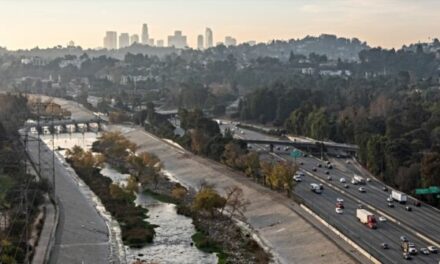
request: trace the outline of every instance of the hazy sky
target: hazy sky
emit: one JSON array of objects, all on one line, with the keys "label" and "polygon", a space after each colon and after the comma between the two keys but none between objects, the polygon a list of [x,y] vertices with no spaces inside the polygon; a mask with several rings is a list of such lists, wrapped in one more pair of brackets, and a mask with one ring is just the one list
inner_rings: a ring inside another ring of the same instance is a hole
[{"label": "hazy sky", "polygon": [[195,46],[197,35],[204,32],[206,25],[214,30],[214,42],[223,41],[226,34],[236,37],[239,42],[251,40],[266,41],[273,39],[282,39],[301,38],[307,35],[318,35],[322,33],[329,33],[347,37],[357,37],[373,46],[392,47],[400,48],[402,44],[420,41],[427,41],[431,38],[440,36],[440,0],[224,0],[220,1],[208,0],[0,0],[0,46],[5,46],[11,49],[54,46],[59,44],[64,45],[71,40],[84,47],[95,47],[102,46],[102,40],[106,30],[140,34],[142,22],[148,23],[151,37],[155,39],[164,39],[176,29],[182,30],[188,37],[189,45]]}]

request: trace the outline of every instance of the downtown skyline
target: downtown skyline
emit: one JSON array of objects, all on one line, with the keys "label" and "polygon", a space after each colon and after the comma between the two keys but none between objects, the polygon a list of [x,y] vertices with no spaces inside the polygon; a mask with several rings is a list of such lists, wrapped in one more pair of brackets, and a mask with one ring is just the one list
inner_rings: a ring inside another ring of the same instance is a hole
[{"label": "downtown skyline", "polygon": [[0,0],[2,8],[0,12],[0,46],[13,50],[18,49],[29,49],[37,46],[43,48],[66,44],[72,40],[78,45],[84,48],[93,48],[102,47],[102,38],[106,31],[126,32],[141,36],[140,25],[145,22],[149,24],[149,35],[157,39],[165,40],[176,30],[182,31],[188,38],[189,47],[196,48],[198,34],[204,34],[206,26],[214,30],[214,45],[219,41],[224,42],[226,36],[233,36],[240,43],[252,40],[259,42],[265,42],[275,39],[284,40],[302,38],[308,35],[333,34],[342,37],[351,38],[355,37],[367,42],[372,46],[381,46],[387,48],[399,48],[405,44],[428,41],[438,36],[437,26],[440,22],[440,17],[436,14],[440,7],[440,2],[431,0],[416,1],[396,0],[383,1],[375,0],[368,1],[358,0],[299,0],[295,1],[279,0],[272,1],[226,0],[221,2],[192,0],[183,2],[178,0],[158,1],[140,1],[136,0],[122,1],[96,1],[92,3],[82,0],[67,0],[63,1],[44,0],[37,3],[29,0],[20,1]]}]

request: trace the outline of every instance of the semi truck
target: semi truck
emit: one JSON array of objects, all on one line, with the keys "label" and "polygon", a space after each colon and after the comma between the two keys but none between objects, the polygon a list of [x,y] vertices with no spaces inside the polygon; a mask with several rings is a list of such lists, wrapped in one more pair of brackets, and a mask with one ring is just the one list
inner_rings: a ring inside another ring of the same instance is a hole
[{"label": "semi truck", "polygon": [[400,192],[393,190],[392,190],[391,194],[391,198],[396,201],[398,201],[398,202],[403,204],[407,202],[407,195],[401,192]]},{"label": "semi truck", "polygon": [[357,209],[356,212],[356,216],[360,222],[366,225],[370,228],[372,229],[376,229],[376,220],[374,214],[364,209]]}]

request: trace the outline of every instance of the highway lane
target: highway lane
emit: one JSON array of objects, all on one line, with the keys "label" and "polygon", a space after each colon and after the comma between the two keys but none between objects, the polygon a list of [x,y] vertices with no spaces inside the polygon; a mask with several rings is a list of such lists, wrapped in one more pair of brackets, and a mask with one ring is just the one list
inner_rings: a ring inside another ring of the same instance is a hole
[{"label": "highway lane", "polygon": [[[381,189],[383,185],[382,183],[374,182],[370,182],[363,186],[366,190],[366,193],[361,193],[357,190],[360,185],[353,185],[349,182],[353,176],[353,173],[344,172],[335,167],[334,169],[328,170],[334,179],[337,180],[342,177],[346,178],[350,188],[344,190],[364,202],[384,212],[398,221],[412,229],[421,233],[438,244],[440,240],[440,226],[438,223],[440,220],[440,215],[437,211],[424,206],[418,207],[411,205],[412,211],[410,212],[405,210],[405,206],[398,203],[394,202],[395,208],[389,208],[386,200],[390,193],[389,191],[385,192]],[[314,158],[306,158],[300,160],[304,162],[303,168],[311,172],[313,168],[317,168],[317,172],[313,174],[323,179],[328,178],[325,173],[326,169],[317,167],[318,159]],[[425,211],[429,211],[430,215],[426,215]],[[323,168],[325,163],[321,162]],[[284,157],[289,158],[285,154]]]},{"label": "highway lane", "polygon": [[[399,237],[406,233],[400,227],[390,222],[378,222],[378,228],[374,230],[370,229],[358,221],[355,215],[356,210],[358,207],[357,202],[346,196],[326,187],[322,194],[316,194],[310,190],[310,183],[317,183],[317,181],[309,176],[304,176],[302,182],[296,186],[295,191],[300,197],[306,200],[309,208],[316,212],[333,226],[352,239],[362,247],[384,263],[401,263],[403,260]],[[415,263],[437,263],[436,255],[425,256],[419,255],[412,258]],[[337,197],[344,199],[344,214],[337,214],[335,211],[335,205]],[[419,246],[424,244],[419,238],[411,235],[407,235],[409,240]],[[381,243],[387,243],[391,248],[387,250],[381,248]]]},{"label": "highway lane", "polygon": [[[382,190],[383,183],[374,180],[366,185],[367,193],[361,193],[357,190],[357,186],[353,186],[350,181],[354,173],[356,172],[362,175],[359,171],[349,169],[339,165],[345,163],[345,159],[341,162],[337,162],[336,168],[329,170],[334,180],[332,182],[341,189],[331,191],[341,196],[340,190],[348,192],[350,196],[356,199],[348,199],[357,206],[357,199],[364,203],[369,204],[395,219],[409,219],[410,223],[405,223],[404,227],[400,226],[395,223],[389,222],[387,224],[391,230],[375,232],[372,237],[367,238],[368,243],[363,243],[367,250],[373,240],[380,246],[380,239],[389,238],[396,242],[391,242],[392,248],[396,248],[399,254],[391,252],[392,259],[398,257],[398,262],[403,261],[400,249],[399,238],[402,234],[408,237],[415,243],[418,248],[425,247],[430,244],[416,236],[414,230],[408,231],[408,224],[415,227],[424,233],[434,237],[434,241],[437,242],[440,232],[437,231],[440,227],[436,222],[439,221],[438,211],[434,210],[428,206],[419,208],[412,207],[414,212],[407,212],[402,205],[395,203],[395,208],[388,208],[386,198],[390,195]],[[303,167],[325,182],[327,177],[324,168],[319,168],[317,173],[313,173],[312,169],[319,162],[324,163],[316,158],[312,157],[310,158],[300,158],[296,161],[304,163]],[[236,138],[257,139],[266,139],[273,140],[277,138],[241,128],[235,131]],[[335,214],[334,209],[335,196],[331,207],[329,203],[322,207],[319,203],[310,208],[316,212],[324,212],[328,215]],[[283,148],[277,149],[275,146],[275,153],[269,153],[273,156],[278,156],[282,159],[291,159],[288,154],[289,151],[283,151]],[[359,240],[359,236],[351,230],[356,230],[355,226],[351,226],[351,222],[342,226],[345,227],[350,226],[345,232],[349,237],[353,236]],[[341,184],[335,182],[341,177],[346,178],[350,188],[345,190]],[[253,144],[249,147],[258,151],[268,151],[268,147],[263,145],[257,145]],[[427,258],[429,263],[437,263],[438,256],[433,255],[431,258]],[[308,189],[308,193],[301,193],[307,198],[314,198],[309,196],[311,192]],[[423,262],[425,258],[417,261]],[[230,128],[234,125],[226,125]],[[330,207],[332,211],[328,211]],[[358,224],[356,220],[354,223]]]}]

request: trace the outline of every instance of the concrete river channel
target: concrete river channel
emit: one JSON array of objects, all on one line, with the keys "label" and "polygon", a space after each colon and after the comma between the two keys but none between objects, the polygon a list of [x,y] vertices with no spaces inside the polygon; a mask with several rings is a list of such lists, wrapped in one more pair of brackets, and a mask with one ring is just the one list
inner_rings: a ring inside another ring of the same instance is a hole
[{"label": "concrete river channel", "polygon": [[[204,253],[193,246],[191,236],[195,233],[195,229],[190,218],[177,214],[175,205],[161,202],[154,199],[146,194],[140,193],[137,196],[136,203],[148,210],[148,221],[153,224],[158,225],[153,243],[142,248],[138,249],[133,249],[126,246],[122,245],[119,226],[102,205],[99,200],[81,180],[74,179],[79,181],[78,186],[85,195],[91,197],[92,202],[106,221],[111,235],[112,245],[118,252],[121,263],[132,263],[138,260],[144,263],[207,263],[205,264],[217,263],[217,258],[215,254]],[[50,149],[52,146],[52,138],[54,138],[54,146],[56,150],[56,157],[62,161],[68,169],[71,169],[64,159],[65,150],[77,145],[89,151],[93,143],[99,137],[98,133],[86,132],[88,133],[73,133],[57,134],[53,137],[47,134],[40,136]],[[114,183],[124,185],[130,175],[120,173],[106,164],[101,170],[101,174],[112,179]]]}]

